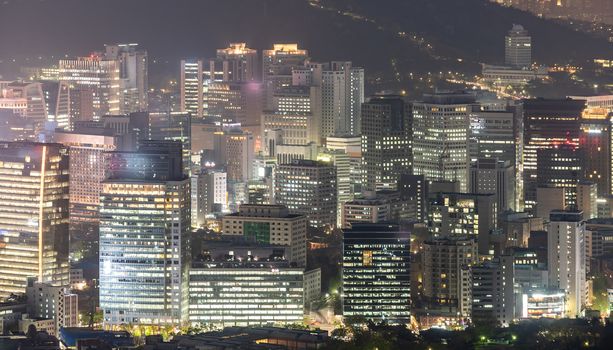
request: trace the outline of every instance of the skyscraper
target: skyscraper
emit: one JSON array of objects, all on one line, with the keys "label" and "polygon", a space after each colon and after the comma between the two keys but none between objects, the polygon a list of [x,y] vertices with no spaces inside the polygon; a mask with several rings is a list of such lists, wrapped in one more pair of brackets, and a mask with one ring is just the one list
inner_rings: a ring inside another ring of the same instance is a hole
[{"label": "skyscraper", "polygon": [[189,239],[190,225],[190,182],[183,176],[180,147],[174,147],[172,141],[156,142],[150,141],[134,153],[115,152],[111,161],[111,176],[104,182],[100,202],[100,306],[103,310],[104,325],[138,324],[145,325],[179,325],[187,320],[188,298],[188,271],[191,256]]},{"label": "skyscraper", "polygon": [[411,153],[411,106],[402,97],[393,95],[379,95],[371,98],[362,105],[362,190],[373,191],[387,189],[396,189],[398,181],[401,175],[410,173],[412,164]]},{"label": "skyscraper", "polygon": [[611,162],[611,121],[608,110],[603,108],[587,108],[582,114],[579,139],[579,147],[584,149],[585,160],[584,167],[584,175],[586,180],[596,183],[599,196],[605,196],[611,194],[611,183],[612,179]]},{"label": "skyscraper", "polygon": [[98,241],[98,235],[100,194],[102,189],[102,182],[108,177],[109,156],[107,152],[116,151],[118,144],[117,139],[110,133],[103,130],[99,133],[73,132],[56,132],[54,137],[56,142],[68,147],[70,160],[69,170],[70,200],[70,224],[71,238],[77,240]]},{"label": "skyscraper", "polygon": [[516,203],[516,191],[515,180],[516,182],[515,168],[510,165],[509,161],[499,161],[498,158],[481,158],[472,164],[470,171],[470,179],[469,190],[471,193],[490,194],[494,194],[496,198],[496,203],[498,212],[503,212],[510,209],[517,210]]},{"label": "skyscraper", "polygon": [[520,68],[529,67],[532,63],[532,44],[531,37],[528,32],[523,26],[514,24],[511,30],[510,30],[505,38],[505,64],[513,67]]},{"label": "skyscraper", "polygon": [[460,190],[464,192],[468,190],[469,148],[469,116],[474,107],[475,100],[474,96],[468,93],[438,93],[431,95],[425,95],[422,102],[413,103],[413,167],[415,175],[425,175],[427,180],[440,181],[458,181],[460,185]]},{"label": "skyscraper", "polygon": [[69,202],[69,171],[68,150],[63,145],[22,142],[0,142],[0,272],[0,299],[8,297],[12,293],[25,293],[28,277],[35,277],[37,281],[62,286],[68,286]]},{"label": "skyscraper", "polygon": [[73,59],[63,59],[59,61],[59,80],[68,83],[71,87],[80,88],[87,88],[92,92],[93,100],[93,114],[94,120],[98,120],[102,116],[108,114],[116,115],[123,113],[121,82],[121,69],[119,61],[115,59],[108,59],[97,54],[93,54],[88,57],[80,57]]},{"label": "skyscraper", "polygon": [[309,160],[295,160],[291,163],[279,165],[276,172],[275,183],[275,204],[284,205],[289,209],[290,213],[307,215],[310,225],[316,227],[335,226],[337,222],[337,180],[336,169],[332,164]]},{"label": "skyscraper", "polygon": [[583,178],[585,165],[585,154],[584,150],[569,142],[559,145],[555,145],[551,148],[545,148],[537,150],[537,179],[538,187],[554,187],[565,188],[566,197],[566,204],[570,206],[576,205],[577,185]]},{"label": "skyscraper", "polygon": [[204,114],[203,89],[204,88],[203,77],[203,65],[202,60],[196,59],[186,59],[181,60],[180,85],[180,105],[181,111],[189,113],[195,118],[203,118]]},{"label": "skyscraper", "polygon": [[568,99],[562,100],[532,99],[523,101],[524,109],[524,124],[525,128],[524,137],[524,179],[525,205],[527,210],[531,210],[536,203],[537,171],[537,150],[541,149],[550,148],[557,144],[571,143],[576,146],[579,142],[581,117],[585,106],[585,101]]},{"label": "skyscraper", "polygon": [[308,50],[299,49],[297,44],[293,43],[285,43],[283,44],[274,44],[272,49],[268,50],[263,50],[262,73],[262,78],[264,93],[265,109],[269,110],[274,108],[273,98],[273,94],[280,89],[292,85],[292,67],[302,67],[308,59]]},{"label": "skyscraper", "polygon": [[106,50],[105,55],[106,58],[118,61],[119,65],[121,84],[122,105],[121,109],[123,113],[128,113],[147,110],[148,102],[148,56],[147,51],[138,49],[138,44],[131,43],[129,44],[105,45]]},{"label": "skyscraper", "polygon": [[258,61],[258,57],[257,50],[253,49],[247,47],[246,43],[232,43],[226,48],[217,50],[217,59],[221,61],[223,76],[222,80],[228,82],[246,82],[259,80]]},{"label": "skyscraper", "polygon": [[513,256],[502,256],[487,262],[472,266],[471,270],[472,290],[472,302],[471,319],[474,324],[485,325],[496,324],[502,326],[508,326],[513,322],[515,314],[514,281],[513,266]]},{"label": "skyscraper", "polygon": [[567,317],[580,317],[585,308],[587,297],[586,270],[586,248],[585,225],[582,212],[572,211],[555,211],[551,212],[547,241],[548,245],[549,288],[558,288],[565,291],[567,303],[566,305]]},{"label": "skyscraper", "polygon": [[343,317],[361,317],[376,323],[384,321],[392,325],[405,325],[410,323],[410,238],[408,232],[403,232],[397,225],[383,224],[357,224],[351,229],[343,232],[342,293]]}]

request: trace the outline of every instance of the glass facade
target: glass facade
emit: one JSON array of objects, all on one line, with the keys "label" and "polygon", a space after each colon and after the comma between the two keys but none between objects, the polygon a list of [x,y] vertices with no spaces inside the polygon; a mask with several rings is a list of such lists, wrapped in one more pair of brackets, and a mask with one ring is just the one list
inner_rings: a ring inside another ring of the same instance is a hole
[{"label": "glass facade", "polygon": [[405,232],[400,232],[397,226],[384,224],[356,224],[352,230],[344,231],[343,248],[342,283],[343,311],[343,317],[360,316],[376,322],[385,321],[389,324],[408,324],[410,320],[410,251],[409,233]]},{"label": "glass facade", "polygon": [[105,182],[101,196],[100,243],[100,305],[104,313],[104,323],[108,325],[128,324],[179,325],[187,314],[187,291],[188,269],[190,262],[189,242],[190,212],[190,192],[189,179],[169,182],[110,180]]},{"label": "glass facade", "polygon": [[24,293],[27,285],[27,277],[36,277],[37,281],[59,285],[68,285],[68,213],[69,207],[68,158],[67,149],[60,145],[23,142],[0,142],[0,272],[0,300],[7,297],[12,293]]}]

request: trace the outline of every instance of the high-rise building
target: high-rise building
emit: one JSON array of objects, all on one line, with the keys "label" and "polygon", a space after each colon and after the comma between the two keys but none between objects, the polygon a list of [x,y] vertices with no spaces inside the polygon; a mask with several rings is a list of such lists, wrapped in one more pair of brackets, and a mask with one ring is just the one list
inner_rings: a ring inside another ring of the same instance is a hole
[{"label": "high-rise building", "polygon": [[55,122],[58,129],[71,130],[74,119],[73,111],[71,109],[71,90],[69,85],[65,82],[51,81],[42,83],[42,90],[44,95],[48,121]]},{"label": "high-rise building", "polygon": [[469,237],[478,241],[479,251],[480,255],[485,255],[489,254],[491,249],[490,242],[490,234],[497,226],[497,216],[496,197],[492,194],[458,193],[446,193],[442,192],[436,194],[431,200],[428,215],[428,227],[431,234],[435,237],[448,237],[452,236]]},{"label": "high-rise building", "polygon": [[587,220],[593,219],[598,217],[598,188],[597,184],[592,182],[586,181],[581,181],[577,184],[576,195],[576,203],[575,201],[576,209],[584,212],[584,219]]},{"label": "high-rise building", "polygon": [[468,188],[469,151],[469,139],[470,115],[474,107],[475,100],[474,96],[468,93],[438,93],[431,95],[425,95],[423,102],[413,103],[413,167],[415,175],[425,175],[428,180],[439,181],[458,181],[460,185],[460,190],[465,192]]},{"label": "high-rise building", "polygon": [[109,179],[104,181],[100,201],[100,306],[103,311],[103,321],[105,325],[137,324],[144,325],[179,325],[188,320],[188,272],[191,257],[190,236],[190,181],[183,176],[180,144],[170,141],[148,141],[136,152],[129,153],[115,152],[111,161],[111,173]]},{"label": "high-rise building", "polygon": [[36,135],[41,128],[48,117],[42,84],[37,82],[0,81],[0,112],[6,111],[26,120],[32,124],[32,133]]},{"label": "high-rise building", "polygon": [[498,212],[503,212],[507,210],[517,210],[516,203],[515,187],[516,176],[514,167],[510,165],[509,161],[501,161],[497,158],[480,158],[472,164],[470,171],[470,177],[469,190],[471,193],[488,194],[494,194],[496,198],[496,203]]},{"label": "high-rise building", "polygon": [[431,313],[437,310],[445,316],[464,318],[470,317],[472,301],[470,295],[472,285],[465,283],[470,267],[478,262],[477,244],[472,238],[451,237],[447,238],[424,241],[422,258],[423,270],[423,295],[431,306]]},{"label": "high-rise building", "polygon": [[584,150],[585,159],[584,168],[584,176],[586,180],[594,182],[597,186],[599,196],[606,196],[611,194],[611,183],[612,179],[611,162],[611,122],[608,109],[602,108],[587,108],[583,113],[580,126],[579,147]]},{"label": "high-rise building", "polygon": [[410,173],[412,162],[411,156],[412,152],[411,139],[411,108],[409,103],[399,96],[391,95],[379,95],[371,98],[362,105],[362,190],[373,191],[387,189],[396,189],[401,175]]},{"label": "high-rise building", "polygon": [[191,142],[191,115],[187,113],[175,112],[164,112],[160,113],[149,113],[149,140],[155,140],[178,141],[182,144],[183,168],[184,174],[190,174],[191,170],[191,151],[192,147]]},{"label": "high-rise building", "polygon": [[222,80],[228,82],[242,82],[255,81],[259,80],[258,61],[258,57],[257,50],[253,49],[247,47],[246,43],[230,43],[229,47],[217,50],[217,59],[221,61],[223,75]]},{"label": "high-rise building", "polygon": [[585,159],[585,151],[568,141],[567,143],[556,145],[550,148],[545,148],[537,150],[537,183],[539,188],[544,187],[556,187],[565,189],[566,201],[567,206],[576,206],[577,187],[578,183],[583,180]]},{"label": "high-rise building", "polygon": [[180,85],[180,106],[181,112],[185,112],[190,113],[192,117],[200,119],[204,117],[204,112],[203,91],[204,87],[203,76],[203,65],[202,60],[196,59],[186,59],[181,60]]},{"label": "high-rise building", "polygon": [[118,61],[120,71],[122,104],[121,109],[123,113],[130,113],[140,111],[146,111],[148,104],[148,56],[147,51],[138,49],[138,44],[131,43],[129,44],[105,45],[105,58]]},{"label": "high-rise building", "polygon": [[336,181],[337,195],[337,226],[340,226],[342,221],[342,209],[344,203],[353,199],[354,195],[351,184],[351,165],[349,156],[344,152],[340,150],[332,150],[322,149],[317,156],[317,160],[323,162],[332,164],[335,168],[337,177]]},{"label": "high-rise building", "polygon": [[287,144],[301,145],[311,142],[319,143],[319,130],[320,126],[315,109],[316,98],[313,93],[314,88],[306,86],[289,86],[291,87],[280,88],[273,94],[274,110],[264,111],[262,118],[262,136],[273,130],[280,130],[282,137],[282,143]]},{"label": "high-rise building", "polygon": [[67,148],[59,144],[20,142],[0,142],[0,272],[0,299],[8,297],[12,293],[25,293],[28,277],[35,277],[37,281],[60,286],[68,286],[69,202],[69,164]]},{"label": "high-rise building", "polygon": [[210,214],[225,212],[227,209],[227,177],[225,172],[214,170],[203,170],[191,176],[191,218],[192,228],[199,228],[204,227],[206,216]]},{"label": "high-rise building", "polygon": [[575,145],[579,144],[580,130],[580,122],[585,105],[585,101],[568,99],[562,100],[532,99],[523,101],[524,121],[524,160],[523,164],[525,203],[526,210],[532,210],[536,203],[536,189],[538,187],[537,172],[538,157],[537,150],[551,148],[557,145],[568,143]]},{"label": "high-rise building", "polygon": [[102,189],[102,183],[108,176],[109,156],[108,152],[117,150],[118,143],[116,138],[107,132],[96,133],[74,132],[56,132],[54,137],[55,141],[68,147],[70,160],[69,168],[70,202],[70,226],[71,238],[75,240],[98,241],[100,193]]},{"label": "high-rise building", "polygon": [[290,213],[306,215],[311,226],[319,227],[328,226],[335,226],[337,222],[337,178],[336,169],[332,164],[309,160],[295,160],[291,163],[278,165],[275,177],[275,203],[286,206]]},{"label": "high-rise building", "polygon": [[585,309],[587,297],[586,270],[586,250],[585,223],[583,219],[583,213],[579,211],[552,211],[551,213],[547,239],[548,243],[548,257],[549,287],[557,288],[565,291],[567,303],[566,307],[567,317],[580,317]]},{"label": "high-rise building", "polygon": [[259,131],[261,123],[262,103],[262,87],[261,83],[252,81],[248,82],[235,82],[211,81],[208,84],[205,96],[207,102],[206,113],[208,117],[216,118],[225,123],[239,123],[244,127],[253,127]]},{"label": "high-rise building", "polygon": [[67,83],[72,87],[79,88],[86,88],[91,91],[93,99],[93,116],[94,120],[98,120],[101,116],[109,114],[114,115],[121,114],[123,111],[122,99],[123,94],[121,88],[121,69],[120,62],[115,59],[108,59],[97,54],[93,54],[88,57],[80,57],[73,59],[61,59],[59,62],[59,80]]},{"label": "high-rise building", "polygon": [[239,212],[227,215],[222,218],[222,227],[223,235],[236,236],[241,236],[261,243],[288,246],[291,248],[287,253],[286,257],[288,261],[294,263],[298,266],[302,267],[306,267],[306,241],[307,219],[304,215],[290,214],[287,207],[278,205],[250,205],[244,204],[239,207]]},{"label": "high-rise building", "polygon": [[264,105],[266,110],[274,109],[273,94],[277,91],[284,87],[288,87],[292,85],[292,68],[297,67],[302,67],[308,59],[308,50],[299,49],[297,44],[293,43],[285,43],[283,44],[274,44],[272,49],[268,50],[263,50],[262,73],[262,79],[264,91]]},{"label": "high-rise building", "polygon": [[501,256],[489,261],[471,267],[472,293],[472,302],[471,319],[474,324],[483,325],[488,325],[495,324],[506,327],[514,321],[515,313],[514,281],[513,266],[513,260],[512,256]]},{"label": "high-rise building", "polygon": [[402,199],[415,203],[415,223],[423,223],[427,222],[428,217],[427,213],[428,209],[428,182],[423,175],[402,174],[400,177],[398,188]]},{"label": "high-rise building", "polygon": [[351,230],[343,232],[342,292],[343,315],[348,322],[350,317],[360,317],[378,323],[383,321],[393,325],[406,325],[410,323],[410,240],[409,233],[401,230],[397,225],[383,224],[361,224],[353,226]]},{"label": "high-rise building", "polygon": [[505,37],[505,65],[520,68],[528,67],[532,65],[532,42],[531,37],[528,32],[523,26],[514,24],[512,28]]},{"label": "high-rise building", "polygon": [[326,139],[326,148],[333,151],[337,150],[345,153],[349,156],[350,170],[350,176],[351,190],[354,196],[362,192],[362,159],[361,136],[331,136]]},{"label": "high-rise building", "polygon": [[320,119],[320,144],[329,136],[342,135],[357,135],[361,133],[361,105],[364,101],[364,69],[352,66],[351,62],[334,61],[329,64],[315,63],[307,63],[304,67],[292,69],[292,85],[316,87],[319,95],[319,106],[314,115]]}]

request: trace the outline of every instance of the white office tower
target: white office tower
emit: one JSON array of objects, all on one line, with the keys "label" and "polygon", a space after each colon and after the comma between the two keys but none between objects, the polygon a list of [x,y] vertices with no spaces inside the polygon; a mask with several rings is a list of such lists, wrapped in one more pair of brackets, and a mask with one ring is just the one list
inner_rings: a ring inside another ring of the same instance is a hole
[{"label": "white office tower", "polygon": [[206,218],[209,214],[225,212],[227,209],[227,184],[226,173],[221,171],[208,170],[204,170],[199,173],[193,174],[190,179],[191,181],[191,227],[197,229],[205,226]]},{"label": "white office tower", "polygon": [[462,92],[458,93],[437,93],[430,95],[425,95],[422,102],[413,103],[413,169],[415,175],[424,175],[428,181],[458,181],[460,185],[460,191],[465,193],[468,189],[469,151],[469,127],[470,121],[469,117],[472,111],[475,99],[472,94]]},{"label": "white office tower", "polygon": [[581,317],[585,308],[587,296],[586,271],[586,249],[585,224],[582,211],[567,211],[555,210],[551,212],[548,233],[548,262],[549,288],[557,288],[565,291],[567,303],[566,307],[567,317]]},{"label": "white office tower", "polygon": [[532,46],[531,37],[528,32],[523,26],[514,24],[512,28],[505,37],[505,64],[512,67],[521,68],[529,67],[532,63]]},{"label": "white office tower", "polygon": [[150,141],[142,144],[137,152],[116,152],[111,155],[111,176],[104,182],[100,202],[100,306],[103,311],[103,322],[105,326],[117,326],[126,324],[162,326],[180,326],[187,320],[188,296],[188,271],[191,260],[190,231],[190,180],[183,176],[180,143],[169,141]]},{"label": "white office tower", "polygon": [[94,120],[97,120],[104,115],[117,115],[123,112],[121,83],[121,66],[119,61],[115,59],[108,59],[100,55],[94,54],[87,57],[80,57],[73,59],[63,59],[59,61],[59,80],[67,83],[73,88],[90,90],[92,95],[93,115]]},{"label": "white office tower", "polygon": [[130,113],[140,111],[146,111],[148,106],[148,56],[147,51],[138,49],[138,44],[132,43],[128,44],[105,45],[105,57],[111,60],[115,60],[119,62],[122,96],[122,113]]},{"label": "white office tower", "polygon": [[262,73],[262,79],[264,91],[264,109],[274,109],[273,94],[277,91],[284,87],[288,87],[292,85],[292,68],[297,67],[302,67],[308,59],[308,50],[299,49],[297,44],[293,43],[287,43],[285,44],[274,44],[272,49],[268,50],[263,50]]},{"label": "white office tower", "polygon": [[180,104],[181,112],[185,112],[190,113],[193,118],[203,118],[204,112],[203,91],[204,87],[203,80],[203,65],[202,60],[196,59],[187,59],[181,60],[180,75]]},{"label": "white office tower", "polygon": [[361,133],[361,105],[364,101],[364,68],[353,67],[351,62],[334,61],[329,64],[315,63],[307,63],[303,68],[294,68],[292,84],[297,85],[318,87],[320,91],[320,140],[325,140],[327,136],[342,135],[357,135]]},{"label": "white office tower", "polygon": [[319,133],[320,127],[318,107],[319,108],[317,89],[313,87],[305,86],[291,86],[282,88],[273,94],[274,110],[267,110],[262,113],[262,134],[265,139],[268,133],[274,130],[281,130],[282,134],[282,144],[302,145],[312,142],[319,143]]}]

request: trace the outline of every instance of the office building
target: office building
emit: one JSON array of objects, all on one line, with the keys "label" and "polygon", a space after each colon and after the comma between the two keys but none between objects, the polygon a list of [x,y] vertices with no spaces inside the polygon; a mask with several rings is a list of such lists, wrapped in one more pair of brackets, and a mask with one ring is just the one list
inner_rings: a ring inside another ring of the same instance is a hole
[{"label": "office building", "polygon": [[71,110],[71,90],[69,85],[65,82],[51,81],[52,82],[47,81],[42,83],[42,87],[47,115],[47,120],[54,123],[57,127],[57,129],[61,129],[68,131],[72,129],[73,119],[73,114]]},{"label": "office building", "polygon": [[514,24],[511,30],[510,30],[505,38],[505,64],[508,66],[520,68],[528,67],[532,65],[532,44],[531,37],[528,32],[523,26]]},{"label": "office building", "polygon": [[583,219],[583,213],[579,211],[558,211],[551,211],[547,240],[548,240],[548,259],[549,287],[564,290],[566,295],[566,316],[575,318],[581,316],[585,308],[587,297],[586,270],[586,250],[585,223]]},{"label": "office building", "polygon": [[228,82],[246,82],[259,80],[259,66],[257,50],[253,49],[247,47],[246,43],[231,43],[227,48],[217,49],[217,58],[221,63],[223,74],[222,80]]},{"label": "office building", "polygon": [[357,135],[361,133],[361,105],[364,101],[364,72],[363,68],[354,67],[351,62],[334,61],[330,63],[306,63],[304,67],[294,68],[292,72],[292,84],[301,86],[316,87],[320,98],[316,116],[320,118],[319,138],[321,144],[328,136],[343,135]]},{"label": "office building", "polygon": [[208,215],[227,211],[227,180],[225,172],[210,170],[203,170],[190,176],[191,186],[191,224],[192,228],[200,228],[204,227]]},{"label": "office building", "polygon": [[400,177],[398,185],[398,189],[403,200],[415,203],[414,219],[416,223],[423,223],[427,222],[428,200],[428,187],[429,181],[427,181],[424,175],[403,174]]},{"label": "office building", "polygon": [[362,159],[361,136],[353,136],[331,136],[326,139],[326,148],[329,150],[337,150],[342,151],[349,156],[350,166],[350,177],[351,189],[353,192],[354,196],[362,192]]},{"label": "office building", "polygon": [[121,109],[122,113],[129,113],[141,111],[146,111],[148,106],[148,56],[147,51],[138,49],[138,44],[132,43],[128,44],[105,45],[105,58],[111,60],[116,60],[119,64],[121,96],[122,96]]},{"label": "office building", "polygon": [[246,82],[234,82],[212,81],[208,83],[206,94],[205,92],[207,104],[206,113],[207,117],[215,118],[224,123],[239,123],[244,127],[248,126],[253,127],[259,131],[261,126],[262,100],[262,84],[254,81]]},{"label": "office building", "polygon": [[578,183],[583,180],[585,159],[585,151],[579,148],[575,145],[570,143],[555,145],[551,148],[545,148],[537,150],[537,183],[539,187],[551,187],[564,188],[566,197],[566,205],[576,206],[577,187]]},{"label": "office building", "polygon": [[598,190],[597,184],[592,182],[586,181],[581,181],[577,184],[576,195],[576,201],[575,203],[577,210],[584,212],[584,219],[587,220],[593,219],[598,217],[598,198],[597,196]]},{"label": "office building", "polygon": [[290,324],[302,322],[304,303],[304,268],[292,266],[287,258],[289,247],[254,242],[218,240],[203,241],[202,252],[194,262],[189,274],[189,321],[193,323],[210,324],[221,326],[262,326],[278,324]]},{"label": "office building", "polygon": [[399,96],[389,95],[379,95],[371,98],[362,105],[362,189],[366,191],[373,191],[387,189],[395,190],[401,175],[410,173],[412,164],[411,153],[411,108],[409,103]]},{"label": "office building", "polygon": [[291,87],[280,88],[273,94],[274,110],[264,111],[262,118],[262,135],[273,130],[280,130],[282,137],[282,143],[300,145],[312,142],[319,143],[319,137],[320,121],[314,104],[318,103],[314,94],[314,88],[306,86],[289,86]]},{"label": "office building", "polygon": [[431,199],[428,214],[428,227],[431,234],[435,237],[449,237],[454,236],[469,237],[477,240],[479,245],[479,254],[486,255],[491,251],[490,236],[492,232],[497,226],[497,216],[496,199],[493,194],[451,193],[439,192]]},{"label": "office building", "polygon": [[190,235],[190,180],[183,175],[180,143],[170,141],[149,141],[141,145],[138,152],[116,152],[112,154],[110,176],[104,183],[100,199],[100,293],[100,306],[103,311],[103,323],[108,326],[127,324],[164,326],[169,325],[177,326],[188,320],[188,271],[191,256]]},{"label": "office building", "polygon": [[239,212],[227,215],[222,218],[222,227],[223,235],[236,236],[241,236],[261,243],[288,246],[291,248],[287,253],[286,257],[288,261],[302,267],[306,266],[306,241],[307,219],[304,215],[292,214],[289,212],[287,207],[279,205],[250,205],[244,204],[239,207]]},{"label": "office building", "polygon": [[204,115],[203,91],[204,87],[203,78],[203,65],[202,60],[196,59],[186,59],[181,60],[180,85],[180,108],[181,112],[190,113],[191,116],[198,119],[202,119]]},{"label": "office building", "polygon": [[6,298],[12,293],[18,294],[26,292],[27,277],[35,277],[37,281],[60,286],[68,286],[69,202],[69,161],[67,148],[59,144],[48,143],[12,142],[0,142],[0,232],[3,240],[0,246],[0,299]]},{"label": "office building", "polygon": [[376,323],[385,322],[392,325],[406,325],[410,323],[410,240],[409,233],[402,231],[397,225],[383,224],[363,224],[355,226],[351,229],[343,232],[342,292],[343,315],[348,322],[350,317],[361,317]]},{"label": "office building", "polygon": [[479,325],[488,325],[495,324],[506,327],[513,322],[515,314],[514,282],[513,267],[513,260],[511,256],[501,256],[491,261],[485,262],[471,267],[472,291],[472,305],[471,318],[473,323]]},{"label": "office building", "polygon": [[97,54],[93,54],[90,56],[71,59],[61,59],[59,62],[59,80],[68,83],[71,87],[88,89],[92,93],[93,111],[93,119],[98,120],[101,116],[109,114],[114,115],[123,113],[121,82],[121,71],[120,62],[115,59],[109,59]]},{"label": "office building", "polygon": [[[609,114],[611,110],[603,108],[587,108],[583,113],[580,126],[579,147],[584,150],[584,166],[583,173],[586,180],[597,184],[598,196],[602,197],[611,194],[611,137],[611,122]],[[588,99],[587,104],[591,105]]]},{"label": "office building", "polygon": [[331,164],[308,160],[295,160],[291,163],[278,165],[275,177],[275,203],[286,206],[290,213],[306,215],[310,225],[316,227],[335,226],[337,222],[337,176],[335,167]]},{"label": "office building", "polygon": [[293,43],[273,44],[272,49],[267,50],[263,50],[262,73],[262,78],[264,93],[265,109],[274,109],[273,94],[282,88],[292,86],[292,69],[295,67],[303,67],[308,58],[308,51],[303,49],[299,49],[297,44]]},{"label": "office building", "polygon": [[183,166],[183,170],[185,174],[190,174],[191,170],[191,151],[192,147],[191,124],[191,117],[189,113],[173,112],[164,112],[160,113],[149,113],[149,140],[172,141],[177,141],[181,143],[182,148]]},{"label": "office building", "polygon": [[501,161],[497,158],[480,158],[471,165],[470,172],[469,192],[483,194],[495,194],[496,202],[498,212],[503,212],[509,210],[517,210],[516,203],[517,203],[515,193],[516,187],[515,183],[516,177],[514,167],[510,165],[509,161]]},{"label": "office building", "polygon": [[563,100],[531,99],[523,101],[525,131],[524,132],[524,180],[525,204],[526,210],[532,210],[536,204],[536,189],[538,185],[537,172],[538,156],[537,151],[568,143],[574,145],[578,145],[580,133],[580,122],[585,105],[585,101],[578,101],[567,99]]},{"label": "office building", "polygon": [[277,164],[287,164],[291,163],[295,160],[317,160],[317,156],[319,155],[319,148],[316,143],[310,142],[310,143],[303,145],[280,144],[276,145],[276,160]]},{"label": "office building", "polygon": [[117,150],[118,143],[117,138],[110,133],[104,131],[100,133],[70,132],[55,132],[55,141],[62,144],[68,148],[70,162],[69,166],[70,206],[70,232],[73,240],[98,241],[100,195],[102,188],[102,182],[108,177],[109,156],[107,152],[111,152]]},{"label": "office building", "polygon": [[460,190],[465,192],[468,188],[469,151],[469,131],[470,121],[469,116],[474,107],[475,100],[474,96],[468,93],[439,93],[432,95],[425,95],[422,102],[413,103],[413,173],[417,175],[425,175],[427,180],[438,181],[458,181],[460,185]]},{"label": "office building", "polygon": [[431,313],[436,311],[444,316],[449,316],[455,318],[465,318],[470,316],[472,305],[472,300],[470,296],[471,285],[466,283],[470,266],[478,262],[477,244],[473,238],[449,237],[441,239],[428,240],[423,243],[422,263],[423,267],[423,295],[430,305]]},{"label": "office building", "polygon": [[29,316],[35,318],[40,318],[51,319],[55,321],[55,334],[59,334],[60,328],[69,327],[75,327],[79,326],[78,296],[71,293],[69,289],[63,286],[54,286],[50,284],[36,281],[36,278],[28,278],[28,284],[26,288],[27,304],[27,311]]},{"label": "office building", "polygon": [[324,149],[319,152],[317,159],[318,161],[331,164],[335,167],[337,177],[336,181],[337,195],[337,226],[340,226],[342,221],[342,211],[344,203],[353,199],[354,195],[351,184],[351,165],[349,156],[345,152],[338,150],[328,150]]},{"label": "office building", "polygon": [[45,122],[48,118],[47,109],[45,103],[44,93],[42,84],[37,82],[0,81],[0,112],[12,114],[19,117],[32,124],[31,134],[37,134],[41,130]]}]

